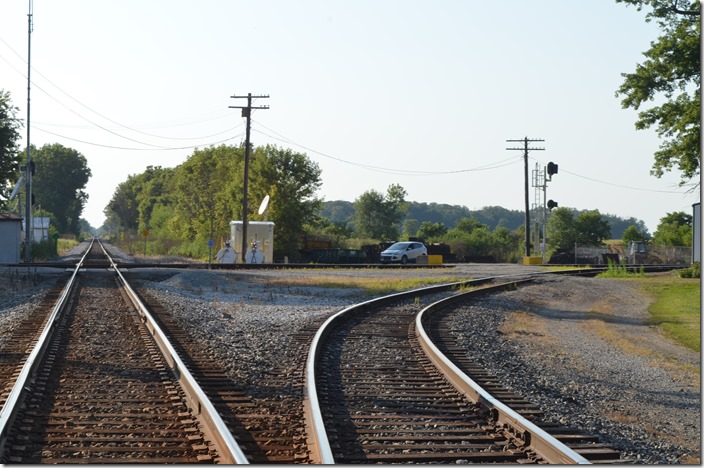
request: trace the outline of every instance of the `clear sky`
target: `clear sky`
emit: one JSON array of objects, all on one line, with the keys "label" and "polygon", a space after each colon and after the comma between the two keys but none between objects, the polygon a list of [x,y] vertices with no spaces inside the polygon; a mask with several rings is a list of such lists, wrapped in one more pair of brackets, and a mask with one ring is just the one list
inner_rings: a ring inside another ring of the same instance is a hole
[{"label": "clear sky", "polygon": [[[659,34],[656,24],[644,22],[645,13],[611,0],[400,1],[268,0],[34,0],[31,42],[31,143],[37,146],[57,142],[83,153],[92,172],[84,216],[96,228],[104,221],[103,211],[119,183],[151,166],[173,167],[185,161],[196,147],[243,142],[245,125],[238,109],[227,108],[246,102],[229,96],[251,93],[271,96],[254,104],[271,106],[253,113],[252,144],[274,144],[307,154],[322,170],[321,198],[353,201],[370,188],[384,193],[391,183],[405,187],[410,201],[462,205],[474,210],[493,205],[523,211],[524,197],[522,151],[508,151],[507,139],[544,139],[531,145],[546,150],[530,152],[530,170],[556,162],[560,171],[547,186],[547,197],[562,206],[642,219],[653,234],[661,217],[676,210],[690,213],[700,194],[678,186],[679,172],[657,179],[649,174],[659,141],[654,130],[635,130],[636,111],[622,108],[615,92]],[[3,0],[0,6],[0,88],[9,91],[22,119],[26,118],[27,102],[28,0]]]}]

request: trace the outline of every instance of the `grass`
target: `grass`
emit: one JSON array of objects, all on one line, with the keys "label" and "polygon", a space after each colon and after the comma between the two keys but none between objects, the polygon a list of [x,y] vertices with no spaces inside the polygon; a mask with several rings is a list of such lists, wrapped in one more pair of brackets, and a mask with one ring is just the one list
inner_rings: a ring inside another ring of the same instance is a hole
[{"label": "grass", "polygon": [[601,278],[616,278],[639,277],[645,277],[645,273],[642,265],[639,271],[629,271],[627,266],[624,264],[617,264],[609,260],[607,271],[596,275],[596,277]]},{"label": "grass", "polygon": [[644,294],[648,295],[653,301],[648,310],[650,315],[648,323],[653,326],[657,327],[667,336],[680,345],[697,352],[701,351],[701,289],[700,280],[696,278],[680,278],[677,274],[665,275],[645,275],[641,277],[637,277],[631,274],[623,281],[633,281],[640,287]]},{"label": "grass", "polygon": [[662,329],[665,334],[681,345],[698,352],[701,350],[701,296],[700,281],[696,279],[691,279],[666,276],[664,277],[649,277],[638,281],[644,291],[654,299],[654,303],[649,307],[650,317],[650,323]]},{"label": "grass", "polygon": [[67,239],[59,238],[57,247],[58,255],[61,256],[65,255],[68,251],[74,247],[79,244],[79,241],[75,239]]}]

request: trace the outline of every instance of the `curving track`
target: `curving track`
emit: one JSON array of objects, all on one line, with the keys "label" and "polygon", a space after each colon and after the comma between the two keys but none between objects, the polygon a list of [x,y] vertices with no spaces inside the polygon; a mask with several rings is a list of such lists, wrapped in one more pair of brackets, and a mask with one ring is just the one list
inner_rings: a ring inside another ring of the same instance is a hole
[{"label": "curving track", "polygon": [[[449,297],[421,311],[418,303],[400,295],[396,304],[368,304],[345,310],[328,320],[315,339],[307,367],[308,419],[314,460],[325,463],[578,463],[620,461],[618,452],[602,445],[594,438],[563,428],[551,427],[552,431],[573,446],[574,450],[533,423],[540,412],[538,408],[505,390],[484,371],[474,366],[472,370],[491,391],[482,388],[440,352],[428,337],[421,316],[431,317],[436,308],[497,288],[513,287],[517,283],[513,282]],[[466,353],[455,349],[456,359],[467,371]],[[435,322],[432,333],[436,338],[443,335],[442,326]],[[511,409],[498,398],[520,409],[522,415]],[[451,347],[445,342],[442,346],[446,351]]]}]

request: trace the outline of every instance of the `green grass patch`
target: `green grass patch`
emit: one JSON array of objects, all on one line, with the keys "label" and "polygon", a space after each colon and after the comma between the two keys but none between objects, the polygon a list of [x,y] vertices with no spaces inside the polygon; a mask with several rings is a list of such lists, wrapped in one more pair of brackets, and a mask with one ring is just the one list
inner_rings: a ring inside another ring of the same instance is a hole
[{"label": "green grass patch", "polygon": [[619,264],[609,261],[607,271],[606,271],[595,276],[601,278],[622,278],[637,277],[641,278],[645,277],[645,274],[643,266],[638,270],[629,269],[625,264]]},{"label": "green grass patch", "polygon": [[658,277],[648,277],[638,281],[645,292],[653,297],[654,303],[648,308],[651,315],[650,322],[663,330],[665,334],[681,345],[700,353],[701,345],[701,296],[700,281],[696,279],[689,279],[672,276],[660,276]]}]

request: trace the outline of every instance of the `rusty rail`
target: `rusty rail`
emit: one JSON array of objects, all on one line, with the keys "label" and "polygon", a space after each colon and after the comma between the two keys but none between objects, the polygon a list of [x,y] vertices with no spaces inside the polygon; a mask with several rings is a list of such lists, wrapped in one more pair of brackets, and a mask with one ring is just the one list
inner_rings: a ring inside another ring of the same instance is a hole
[{"label": "rusty rail", "polygon": [[[448,304],[464,300],[472,291],[438,301],[423,309],[416,317],[416,335],[423,350],[428,357],[443,373],[451,384],[461,393],[471,400],[482,404],[495,414],[496,421],[511,428],[514,433],[521,434],[526,443],[532,447],[534,451],[550,463],[559,464],[590,464],[589,461],[494,397],[452,363],[435,345],[429,337],[422,324],[424,315]],[[483,288],[482,292],[489,292],[493,290],[505,289],[506,284]]]}]

